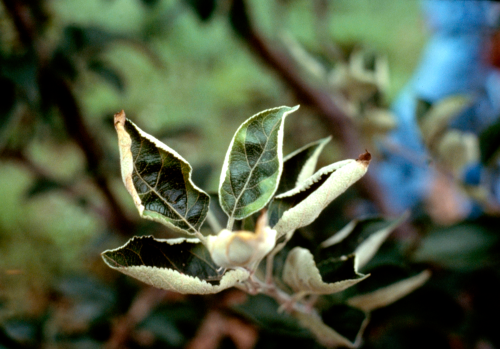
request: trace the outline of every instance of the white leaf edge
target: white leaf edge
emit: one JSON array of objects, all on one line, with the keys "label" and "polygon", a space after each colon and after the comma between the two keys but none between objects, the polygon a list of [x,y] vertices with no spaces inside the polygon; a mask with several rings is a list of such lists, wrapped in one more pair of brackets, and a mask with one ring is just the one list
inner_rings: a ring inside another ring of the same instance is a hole
[{"label": "white leaf edge", "polygon": [[[355,265],[356,270],[359,270],[367,264],[371,260],[390,233],[409,217],[410,213],[407,211],[386,227],[377,231],[372,234],[357,247],[353,252],[356,256]],[[328,239],[322,242],[320,246],[324,248],[340,243],[352,232],[357,224],[360,223],[360,220],[353,220],[338,232]]]},{"label": "white leaf edge", "polygon": [[367,172],[369,164],[369,160],[360,160],[348,159],[323,167],[295,188],[277,196],[276,199],[290,197],[307,189],[321,178],[325,174],[331,173],[328,178],[319,188],[295,206],[284,212],[282,216],[273,228],[277,231],[277,239],[286,234],[289,234],[297,229],[312,223],[319,215],[327,205],[344,192],[349,187],[357,181]]},{"label": "white leaf edge", "polygon": [[347,304],[366,312],[369,312],[379,308],[384,307],[399,300],[423,285],[423,284],[427,282],[431,275],[430,270],[425,270],[414,276],[404,279],[385,287],[381,288],[369,293],[356,296],[348,299]]},{"label": "white leaf edge", "polygon": [[362,343],[362,336],[365,329],[369,322],[369,317],[367,313],[354,342],[352,342],[325,324],[317,314],[308,314],[294,311],[293,316],[298,319],[301,326],[307,329],[316,336],[317,341],[324,346],[330,348],[343,347],[352,348],[356,348]]},{"label": "white leaf edge", "polygon": [[[145,138],[150,141],[158,148],[172,155],[179,160],[187,165],[189,169],[189,173],[187,181],[192,185],[194,189],[208,196],[208,206],[210,202],[210,196],[193,182],[191,178],[192,174],[192,168],[188,161],[183,158],[182,156],[159,140],[142,130],[130,120],[126,118],[124,110],[114,115],[114,123],[118,136],[121,173],[123,182],[127,190],[133,198],[134,203],[138,210],[141,217],[150,220],[161,223],[176,231],[192,235],[195,234],[196,229],[186,220],[174,210],[183,221],[195,231],[193,232],[182,229],[170,222],[167,218],[156,212],[146,210],[137,192],[133,183],[132,176],[134,169],[134,161],[131,150],[132,141],[130,136],[124,128],[125,122],[130,122],[133,127],[137,130],[141,137]],[[202,219],[201,224],[205,221],[207,215]]]},{"label": "white leaf edge", "polygon": [[[233,136],[225,156],[221,172],[218,192],[220,202],[222,197],[221,191],[226,178],[229,166],[229,160],[232,150],[236,136],[240,131],[244,127],[264,113],[268,113],[274,111],[278,111],[282,109],[289,109],[284,112],[282,119],[281,117],[280,126],[278,132],[278,144],[277,155],[279,164],[278,175],[275,190],[278,188],[279,182],[283,169],[283,140],[284,132],[283,127],[285,119],[288,115],[298,110],[300,106],[297,105],[293,107],[283,106],[267,109],[256,114],[251,117],[241,124],[236,131]],[[221,207],[223,211],[231,218],[229,219],[233,218],[233,214],[225,211],[227,210],[221,202]],[[273,198],[271,194],[266,204]],[[247,215],[248,217],[251,213]]]},{"label": "white leaf edge", "polygon": [[[104,262],[111,268],[141,281],[154,287],[184,294],[213,294],[234,286],[246,280],[250,276],[249,272],[241,268],[229,270],[223,275],[218,285],[213,285],[196,277],[191,276],[184,274],[172,269],[145,266],[117,267],[110,264],[103,255],[108,252],[114,252],[121,249],[126,246],[129,242],[118,248],[104,251],[102,255]],[[171,245],[179,244],[183,242],[200,243],[199,239],[195,238],[185,239],[187,238],[177,238],[173,239],[154,239],[161,242],[165,242]]]},{"label": "white leaf edge", "polygon": [[316,148],[313,153],[304,164],[298,175],[295,185],[296,187],[300,183],[306,180],[313,175],[316,167],[319,156],[327,143],[331,141],[332,137],[329,136],[310,143],[298,149],[284,157],[283,161],[284,163],[296,155],[305,150],[311,147],[316,146]]},{"label": "white leaf edge", "polygon": [[283,270],[283,281],[297,293],[302,295],[311,294],[330,294],[340,292],[354,285],[370,276],[369,274],[365,275],[359,274],[359,278],[355,279],[349,279],[331,283],[324,282],[315,262],[312,254],[308,249],[300,247],[295,247],[288,253]]}]

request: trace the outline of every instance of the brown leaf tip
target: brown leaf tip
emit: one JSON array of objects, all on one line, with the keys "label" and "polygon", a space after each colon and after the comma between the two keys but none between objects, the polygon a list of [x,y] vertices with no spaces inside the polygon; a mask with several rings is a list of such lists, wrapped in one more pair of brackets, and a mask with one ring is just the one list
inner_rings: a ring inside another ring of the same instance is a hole
[{"label": "brown leaf tip", "polygon": [[366,162],[364,163],[369,164],[371,160],[372,157],[370,153],[366,150],[366,152],[362,154],[359,155],[358,160],[358,161],[362,162]]},{"label": "brown leaf tip", "polygon": [[115,127],[119,124],[121,124],[123,126],[125,124],[126,116],[124,110],[122,110],[118,113],[114,114],[114,123]]}]

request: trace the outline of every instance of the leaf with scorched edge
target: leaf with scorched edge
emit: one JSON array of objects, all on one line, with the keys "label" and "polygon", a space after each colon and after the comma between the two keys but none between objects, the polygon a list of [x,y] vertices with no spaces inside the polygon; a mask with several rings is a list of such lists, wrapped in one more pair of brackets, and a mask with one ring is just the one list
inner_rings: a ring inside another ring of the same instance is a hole
[{"label": "leaf with scorched edge", "polygon": [[369,275],[358,274],[355,268],[355,256],[353,255],[327,259],[323,260],[316,260],[310,251],[301,247],[294,247],[288,254],[283,271],[283,281],[292,288],[294,292],[302,295],[311,294],[330,294],[342,291],[367,278]]},{"label": "leaf with scorched edge", "polygon": [[192,182],[191,177],[192,169],[188,162],[172,149],[140,129],[125,117],[124,111],[115,114],[115,126],[118,136],[121,161],[121,169],[123,181],[142,217],[162,223],[170,227],[189,233],[194,233],[198,231],[206,217],[209,207],[210,197]]},{"label": "leaf with scorched edge", "polygon": [[158,288],[186,294],[206,294],[217,293],[249,278],[249,273],[242,269],[225,271],[215,264],[205,246],[197,238],[187,239],[183,238],[162,240],[149,236],[133,238],[120,248],[103,252],[101,256],[109,267]]},{"label": "leaf with scorched edge", "polygon": [[[278,233],[277,238],[290,233],[299,228],[307,225],[313,222],[327,205],[363,176],[367,171],[371,157],[369,152],[363,154],[356,160],[351,159],[340,161],[322,168],[306,180],[300,183],[296,188],[275,197],[273,204],[282,205],[279,209],[277,223],[273,227]],[[270,207],[270,224],[277,220],[273,212],[274,208]]]},{"label": "leaf with scorched edge", "polygon": [[358,347],[361,343],[363,333],[369,321],[369,317],[363,312],[357,309],[344,305],[337,305],[322,313],[321,317],[315,314],[309,314],[297,312],[291,314],[298,319],[300,324],[314,334],[318,342],[326,347],[331,348],[341,347],[354,348]]},{"label": "leaf with scorched edge", "polygon": [[351,306],[367,312],[369,312],[379,308],[384,307],[399,300],[423,285],[430,277],[431,273],[427,270],[425,270],[420,273],[411,277],[399,281],[384,287],[382,287],[372,292],[356,296],[348,299],[347,304]]},{"label": "leaf with scorched edge", "polygon": [[297,110],[298,106],[292,108],[284,106],[266,110],[251,117],[238,128],[232,140],[225,158],[220,179],[219,194],[221,206],[231,219],[242,219],[263,208],[273,196],[278,186],[283,168],[282,148],[283,144],[283,125],[286,116]]},{"label": "leaf with scorched edge", "polygon": [[305,180],[314,174],[318,158],[325,145],[331,140],[331,136],[310,143],[302,147],[291,153],[284,158],[283,171],[276,194],[281,194],[294,188],[301,182]]},{"label": "leaf with scorched edge", "polygon": [[352,221],[338,232],[328,239],[321,243],[322,249],[319,250],[318,257],[323,258],[339,257],[351,254],[357,255],[355,265],[357,270],[361,269],[370,261],[391,232],[401,224],[409,215],[408,211],[396,219],[391,220],[379,217],[373,217],[355,220]]}]

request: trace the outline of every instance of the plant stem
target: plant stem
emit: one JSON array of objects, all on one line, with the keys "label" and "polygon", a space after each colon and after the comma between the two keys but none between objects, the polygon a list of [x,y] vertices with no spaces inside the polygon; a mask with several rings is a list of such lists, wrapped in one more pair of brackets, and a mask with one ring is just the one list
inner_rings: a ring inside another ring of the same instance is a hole
[{"label": "plant stem", "polygon": [[229,217],[227,224],[227,225],[226,229],[232,231],[232,230],[234,223],[235,220],[234,217]]},{"label": "plant stem", "polygon": [[212,211],[209,210],[207,216],[207,221],[211,228],[214,233],[218,234],[222,229],[222,227],[219,222],[215,216]]}]

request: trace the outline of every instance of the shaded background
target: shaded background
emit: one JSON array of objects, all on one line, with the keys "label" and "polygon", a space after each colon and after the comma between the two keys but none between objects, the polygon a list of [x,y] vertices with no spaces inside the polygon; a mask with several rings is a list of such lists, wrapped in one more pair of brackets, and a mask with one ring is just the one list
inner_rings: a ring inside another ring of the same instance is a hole
[{"label": "shaded background", "polygon": [[[315,342],[306,331],[297,331],[295,323],[259,297],[249,301],[240,291],[228,291],[210,297],[184,296],[151,288],[106,268],[99,255],[104,249],[118,247],[133,235],[173,236],[162,225],[141,221],[121,181],[112,115],[122,109],[136,124],[182,154],[195,167],[194,182],[205,190],[216,191],[223,158],[234,131],[248,117],[268,107],[302,104],[300,109],[288,119],[285,132],[285,153],[331,133],[334,137],[321,159],[321,166],[374,148],[330,97],[339,92],[314,79],[292,57],[282,34],[289,35],[326,67],[334,67],[355,48],[364,47],[384,55],[390,69],[390,83],[376,103],[388,109],[412,76],[432,32],[424,22],[419,1],[376,0],[294,1],[113,0],[30,1],[3,0],[0,4],[0,318],[0,348],[252,348],[268,348],[293,343],[313,348]],[[366,333],[365,348],[499,348],[500,342],[493,320],[500,309],[498,298],[498,217],[485,213],[451,215],[452,219],[441,221],[418,201],[412,221],[383,246],[378,258],[392,263],[425,266],[435,273],[428,285],[389,307],[375,312]],[[307,232],[318,231],[328,236],[359,215],[370,213],[394,214],[389,201],[394,200],[372,174],[336,202]],[[485,53],[496,34],[492,28],[485,42]],[[456,198],[444,192],[444,201]]]}]

